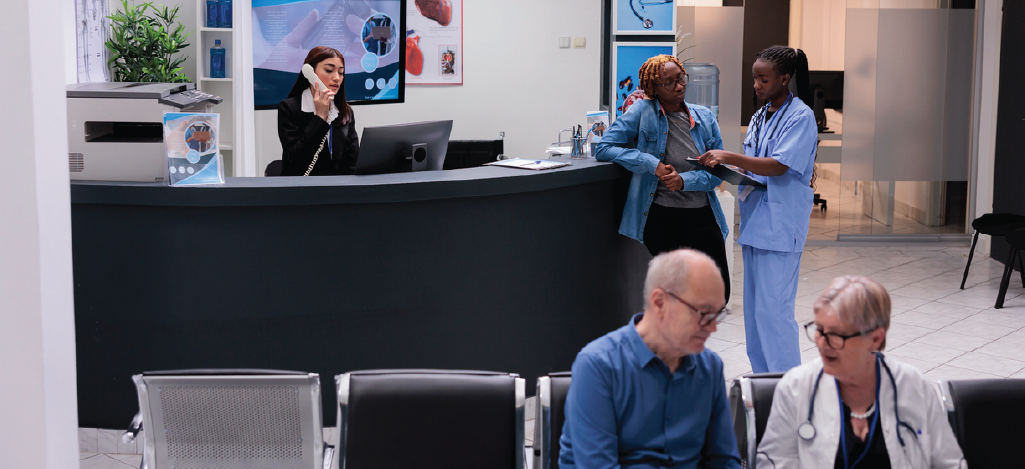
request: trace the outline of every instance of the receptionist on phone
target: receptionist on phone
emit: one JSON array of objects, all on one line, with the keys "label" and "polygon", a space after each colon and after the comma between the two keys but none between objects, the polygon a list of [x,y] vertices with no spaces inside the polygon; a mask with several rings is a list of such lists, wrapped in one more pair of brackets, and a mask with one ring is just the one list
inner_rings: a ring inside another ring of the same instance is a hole
[{"label": "receptionist on phone", "polygon": [[353,175],[359,154],[359,143],[351,107],[346,103],[344,91],[344,56],[337,50],[323,45],[310,50],[304,62],[312,67],[316,76],[324,86],[314,84],[300,72],[287,98],[278,105],[278,133],[282,148],[282,176]]}]

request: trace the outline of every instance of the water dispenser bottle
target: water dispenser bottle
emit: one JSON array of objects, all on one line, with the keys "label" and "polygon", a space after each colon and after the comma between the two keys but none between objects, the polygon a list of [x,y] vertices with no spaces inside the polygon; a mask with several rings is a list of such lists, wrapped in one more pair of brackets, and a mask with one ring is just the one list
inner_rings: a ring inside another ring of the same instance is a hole
[{"label": "water dispenser bottle", "polygon": [[711,64],[691,63],[683,64],[689,76],[685,98],[686,102],[700,105],[708,107],[718,119],[719,85],[719,70],[717,66]]}]

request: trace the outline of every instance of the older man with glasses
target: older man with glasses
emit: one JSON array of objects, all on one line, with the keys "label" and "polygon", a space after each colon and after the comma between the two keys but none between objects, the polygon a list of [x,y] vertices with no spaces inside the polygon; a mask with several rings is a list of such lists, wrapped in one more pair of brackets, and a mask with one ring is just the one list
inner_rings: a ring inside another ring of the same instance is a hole
[{"label": "older man with glasses", "polygon": [[658,255],[650,261],[644,288],[645,310],[633,316],[628,324],[588,344],[578,355],[572,367],[572,383],[567,396],[559,465],[563,468],[599,468],[628,467],[636,469],[669,467],[682,468],[740,468],[739,459],[725,391],[722,360],[713,352],[705,349],[705,341],[715,331],[718,319],[728,313],[723,300],[723,282],[715,262],[705,254],[694,250],[682,249]]}]

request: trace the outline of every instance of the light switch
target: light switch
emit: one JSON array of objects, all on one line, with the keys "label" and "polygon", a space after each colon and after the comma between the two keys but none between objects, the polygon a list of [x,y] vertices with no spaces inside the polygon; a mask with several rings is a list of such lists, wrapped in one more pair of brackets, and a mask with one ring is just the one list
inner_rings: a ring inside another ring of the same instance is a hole
[{"label": "light switch", "polygon": [[584,37],[574,37],[573,40],[573,48],[579,48],[577,49],[585,48],[586,44],[586,38]]},{"label": "light switch", "polygon": [[570,48],[570,37],[560,37],[559,40],[559,47],[562,48]]}]

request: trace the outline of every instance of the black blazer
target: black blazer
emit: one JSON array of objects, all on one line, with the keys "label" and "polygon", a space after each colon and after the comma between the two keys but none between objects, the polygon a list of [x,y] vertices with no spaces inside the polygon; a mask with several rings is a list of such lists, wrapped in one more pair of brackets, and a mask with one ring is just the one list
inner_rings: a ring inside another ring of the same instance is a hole
[{"label": "black blazer", "polygon": [[333,128],[333,135],[332,139],[333,151],[329,153],[326,143],[310,175],[343,175],[354,174],[355,168],[359,153],[359,142],[354,123],[354,116],[350,115],[348,122],[342,124],[343,116],[339,115],[330,125],[313,113],[301,112],[301,94],[281,101],[278,107],[278,133],[282,148],[282,176],[302,176],[309,167],[318,148],[329,128]]}]

